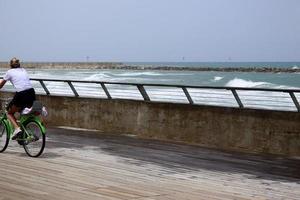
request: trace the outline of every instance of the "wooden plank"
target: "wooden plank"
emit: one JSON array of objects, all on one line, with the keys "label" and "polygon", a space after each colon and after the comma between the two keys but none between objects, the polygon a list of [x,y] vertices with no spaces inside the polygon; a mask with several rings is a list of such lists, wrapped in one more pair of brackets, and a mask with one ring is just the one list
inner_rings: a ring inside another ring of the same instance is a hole
[{"label": "wooden plank", "polygon": [[27,157],[22,148],[17,145],[15,141],[11,142],[6,152],[0,154],[0,200],[9,199],[57,200],[62,199],[102,199],[106,200],[131,199],[157,200],[162,199],[238,199],[242,200],[251,199],[299,199],[300,193],[300,161],[296,159],[289,159],[224,152],[192,146],[118,136],[113,136],[73,130],[50,128],[45,153],[39,158],[35,159]]}]

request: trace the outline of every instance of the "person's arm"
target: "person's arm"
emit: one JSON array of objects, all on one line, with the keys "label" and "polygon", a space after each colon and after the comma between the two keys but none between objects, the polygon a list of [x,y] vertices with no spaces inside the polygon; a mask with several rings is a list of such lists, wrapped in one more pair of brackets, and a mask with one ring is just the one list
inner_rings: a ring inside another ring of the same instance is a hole
[{"label": "person's arm", "polygon": [[4,76],[2,80],[0,80],[0,89],[3,87],[8,80],[11,80],[11,72],[9,69]]},{"label": "person's arm", "polygon": [[1,81],[0,79],[0,89],[5,85],[6,81],[7,80],[2,79]]}]

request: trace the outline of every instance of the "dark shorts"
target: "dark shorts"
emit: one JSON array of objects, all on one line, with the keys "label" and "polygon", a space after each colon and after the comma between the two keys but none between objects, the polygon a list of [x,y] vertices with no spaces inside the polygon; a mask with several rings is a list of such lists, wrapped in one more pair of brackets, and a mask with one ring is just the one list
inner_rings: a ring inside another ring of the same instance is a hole
[{"label": "dark shorts", "polygon": [[20,109],[20,111],[24,109],[25,107],[29,108],[32,107],[33,103],[36,99],[35,94],[35,92],[33,88],[19,92],[16,92],[16,93],[12,100],[9,104],[7,108],[7,110],[14,105]]}]

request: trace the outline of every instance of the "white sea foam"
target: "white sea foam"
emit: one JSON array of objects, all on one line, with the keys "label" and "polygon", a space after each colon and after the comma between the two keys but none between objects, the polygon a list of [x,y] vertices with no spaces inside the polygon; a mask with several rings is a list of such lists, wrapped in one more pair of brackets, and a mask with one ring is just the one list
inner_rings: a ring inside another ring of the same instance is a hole
[{"label": "white sea foam", "polygon": [[150,76],[164,76],[166,75],[161,73],[155,72],[123,72],[125,73],[116,74],[116,76],[127,76],[125,77],[132,76],[143,76],[141,75]]},{"label": "white sea foam", "polygon": [[215,76],[213,80],[214,81],[218,81],[223,79],[225,77]]},{"label": "white sea foam", "polygon": [[[148,78],[142,78],[139,76],[162,76],[163,74],[152,72],[132,72],[126,73],[128,72],[122,73],[117,73],[113,74],[111,73],[106,72],[102,73],[98,73],[90,75],[87,77],[82,78],[83,80],[94,81],[105,81],[118,82],[134,80],[139,80],[144,81],[148,79]],[[149,78],[151,81],[152,79]]]},{"label": "white sea foam", "polygon": [[229,81],[226,85],[228,87],[245,87],[250,88],[262,86],[267,86],[271,84],[267,82],[255,82],[248,80],[246,80],[238,78],[234,78],[234,79]]},{"label": "white sea foam", "polygon": [[83,78],[83,80],[92,81],[100,81],[107,80],[112,77],[110,76],[112,75],[110,75],[106,73],[96,73],[98,74],[93,74],[87,77]]}]

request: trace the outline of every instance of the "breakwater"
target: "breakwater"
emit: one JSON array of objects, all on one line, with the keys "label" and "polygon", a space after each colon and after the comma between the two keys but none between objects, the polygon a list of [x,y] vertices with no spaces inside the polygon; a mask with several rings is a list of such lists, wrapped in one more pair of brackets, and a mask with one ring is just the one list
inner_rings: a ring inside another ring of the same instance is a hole
[{"label": "breakwater", "polygon": [[[230,72],[250,72],[281,73],[279,72],[288,73],[300,73],[300,68],[296,67],[291,68],[281,67],[249,67],[245,66],[237,67],[204,67],[198,66],[200,67],[176,66],[166,66],[160,65],[162,66],[150,65],[133,65],[135,64],[130,65],[119,62],[23,62],[22,65],[23,67],[33,69],[108,69],[131,70],[154,70],[177,71],[207,71]],[[8,62],[0,62],[0,68],[9,68]]]}]

